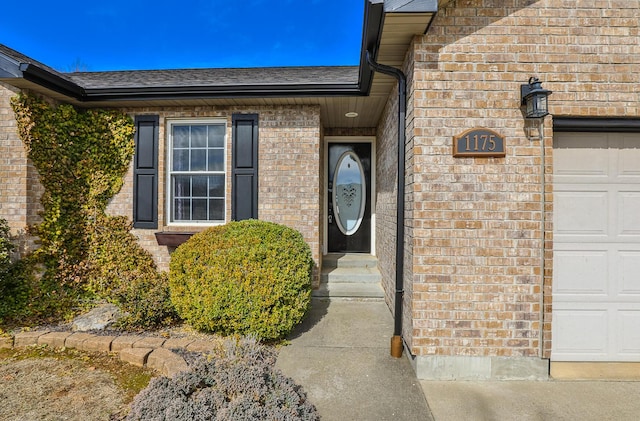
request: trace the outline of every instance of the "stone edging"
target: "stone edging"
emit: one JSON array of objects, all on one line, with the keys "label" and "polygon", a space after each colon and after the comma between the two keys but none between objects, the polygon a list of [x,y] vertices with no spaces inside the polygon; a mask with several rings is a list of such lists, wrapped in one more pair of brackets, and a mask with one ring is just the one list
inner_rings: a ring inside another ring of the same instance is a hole
[{"label": "stone edging", "polygon": [[183,338],[168,339],[138,335],[103,336],[80,332],[53,332],[45,330],[21,332],[12,337],[0,337],[0,348],[15,348],[36,345],[47,345],[54,348],[73,348],[83,351],[116,353],[122,361],[138,366],[151,368],[168,377],[172,377],[179,372],[186,370],[188,366],[183,357],[173,352],[172,349],[182,349],[192,352],[212,352],[215,347],[214,343],[204,340],[198,340]]}]

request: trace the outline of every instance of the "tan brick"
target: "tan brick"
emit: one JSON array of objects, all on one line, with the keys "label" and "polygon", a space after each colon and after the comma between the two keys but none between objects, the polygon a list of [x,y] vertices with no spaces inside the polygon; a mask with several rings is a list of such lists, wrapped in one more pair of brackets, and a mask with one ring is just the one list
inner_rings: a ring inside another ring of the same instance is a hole
[{"label": "tan brick", "polygon": [[182,357],[179,359],[172,359],[165,361],[164,374],[169,377],[173,377],[177,374],[184,371],[188,370],[189,368],[187,364]]},{"label": "tan brick", "polygon": [[173,352],[163,348],[158,348],[149,354],[147,361],[147,366],[156,370],[170,377],[174,375],[178,372],[187,370],[188,366],[184,359],[180,356]]},{"label": "tan brick", "polygon": [[14,347],[20,347],[32,345],[37,345],[39,337],[49,333],[49,331],[28,331],[26,332],[21,332],[15,335],[14,340]]},{"label": "tan brick", "polygon": [[197,340],[186,346],[188,347],[185,348],[189,351],[198,352],[209,352],[214,351],[216,347],[212,342],[204,340]]},{"label": "tan brick", "polygon": [[154,350],[150,348],[125,348],[120,350],[119,356],[121,360],[137,366],[142,367],[146,364],[148,355]]},{"label": "tan brick", "polygon": [[164,338],[148,337],[144,337],[133,344],[133,348],[150,348],[154,349],[157,348],[161,348],[163,344],[166,340]]},{"label": "tan brick", "polygon": [[194,339],[184,338],[169,338],[171,339],[167,339],[163,344],[162,347],[168,349],[177,349],[179,348],[186,349],[188,345],[194,342],[195,341]]},{"label": "tan brick", "polygon": [[123,349],[132,348],[134,343],[142,339],[144,336],[136,335],[123,335],[125,336],[120,336],[114,339],[111,344],[111,352],[118,352]]},{"label": "tan brick", "polygon": [[60,348],[65,347],[65,340],[73,334],[69,332],[51,332],[46,334],[39,337],[38,342],[39,345],[45,344],[50,346],[54,348]]},{"label": "tan brick", "polygon": [[86,333],[76,332],[66,338],[65,343],[65,347],[77,349],[83,349],[83,342],[88,339],[93,337],[96,335]]},{"label": "tan brick", "polygon": [[93,337],[86,339],[82,344],[82,348],[84,351],[88,351],[111,352],[111,347],[112,341],[117,337],[113,336],[105,336],[97,335]]}]

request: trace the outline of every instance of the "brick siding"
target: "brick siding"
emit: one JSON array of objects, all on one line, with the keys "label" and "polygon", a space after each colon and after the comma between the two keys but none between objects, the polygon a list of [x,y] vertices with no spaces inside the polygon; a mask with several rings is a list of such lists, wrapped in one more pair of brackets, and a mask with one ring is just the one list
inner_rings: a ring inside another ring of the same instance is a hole
[{"label": "brick siding", "polygon": [[9,99],[18,93],[18,89],[0,82],[0,181],[0,217],[6,219],[19,252],[23,254],[34,247],[34,239],[26,234],[26,227],[40,220],[38,215],[41,210],[39,199],[43,189],[39,182],[37,172],[32,164],[27,158],[26,150],[17,132],[17,125]]},{"label": "brick siding", "polygon": [[[159,136],[160,142],[159,159],[158,212],[159,230],[134,229],[133,233],[138,237],[141,245],[150,252],[161,270],[168,270],[170,251],[167,247],[158,245],[154,233],[158,231],[196,231],[203,228],[167,226],[165,209],[166,199],[166,123],[168,119],[192,118],[222,118],[227,120],[227,221],[231,214],[231,114],[236,113],[259,113],[259,218],[289,226],[300,231],[310,246],[315,264],[314,285],[319,285],[319,271],[321,263],[321,165],[320,111],[318,106],[302,106],[296,107],[275,106],[271,107],[243,107],[132,108],[123,110],[131,115],[142,114],[158,114],[160,118]],[[9,98],[17,93],[16,89],[0,83],[0,159],[4,161],[0,167],[0,176],[3,182],[0,186],[0,216],[7,219],[14,235],[19,235],[24,246],[33,246],[33,239],[28,239],[25,234],[26,225],[39,222],[39,199],[43,190],[34,167],[28,161],[24,147],[17,133],[15,119],[9,104]],[[108,214],[125,216],[131,219],[133,212],[133,166],[132,162],[122,189],[110,202],[107,209]]]},{"label": "brick siding", "polygon": [[[223,118],[227,120],[227,193],[226,214],[229,221],[231,213],[231,144],[232,140],[231,117],[233,113],[259,113],[259,186],[258,215],[260,219],[283,224],[299,230],[310,246],[315,264],[314,285],[319,285],[319,270],[321,263],[321,240],[320,236],[321,206],[321,167],[320,116],[319,107],[313,106],[288,107],[284,106],[258,107],[212,107],[152,108],[122,110],[130,114],[156,114],[160,116],[159,187],[158,230],[133,230],[140,240],[140,244],[152,253],[160,268],[167,270],[171,252],[164,246],[158,246],[154,234],[158,231],[196,231],[203,228],[188,226],[168,226],[166,219],[166,132],[167,120],[175,119],[214,118]],[[133,202],[133,175],[131,167],[122,190],[112,201],[107,210],[111,213],[131,217]]]},{"label": "brick siding", "polygon": [[[519,107],[520,88],[532,75],[540,78],[545,88],[554,90],[549,102],[552,115],[578,116],[640,117],[638,24],[640,1],[595,1],[456,0],[440,10],[428,34],[416,37],[408,57],[415,57],[411,103],[415,108],[410,124],[413,158],[413,279],[411,352],[417,355],[514,356],[550,357],[551,341],[552,217],[552,117],[546,118],[542,142],[535,126],[529,128]],[[451,137],[473,127],[491,128],[506,136],[506,158],[453,158]]]}]

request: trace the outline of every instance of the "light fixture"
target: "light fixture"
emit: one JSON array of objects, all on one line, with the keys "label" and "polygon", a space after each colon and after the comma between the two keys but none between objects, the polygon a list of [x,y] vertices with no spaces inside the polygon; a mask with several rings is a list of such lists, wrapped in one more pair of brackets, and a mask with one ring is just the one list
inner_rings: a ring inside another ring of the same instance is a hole
[{"label": "light fixture", "polygon": [[530,77],[528,83],[521,85],[521,105],[525,107],[525,118],[542,118],[549,114],[548,109],[548,97],[552,92],[552,91],[541,88],[541,83],[539,79],[535,77]]},{"label": "light fixture", "polygon": [[359,114],[356,112],[350,111],[352,112],[349,112],[345,113],[345,117],[349,118],[353,118],[358,117]]}]

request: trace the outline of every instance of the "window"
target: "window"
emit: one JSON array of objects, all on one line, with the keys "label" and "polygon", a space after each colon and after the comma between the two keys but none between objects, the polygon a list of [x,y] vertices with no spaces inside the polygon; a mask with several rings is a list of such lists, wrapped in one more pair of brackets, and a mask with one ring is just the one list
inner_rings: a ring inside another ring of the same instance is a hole
[{"label": "window", "polygon": [[198,121],[177,121],[169,122],[168,128],[169,138],[169,148],[168,194],[169,223],[220,223],[225,221],[225,148],[226,122],[222,120],[200,120]]}]

